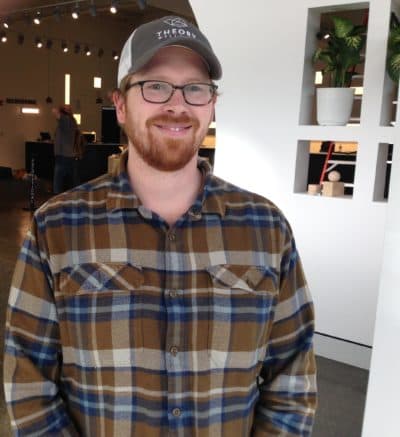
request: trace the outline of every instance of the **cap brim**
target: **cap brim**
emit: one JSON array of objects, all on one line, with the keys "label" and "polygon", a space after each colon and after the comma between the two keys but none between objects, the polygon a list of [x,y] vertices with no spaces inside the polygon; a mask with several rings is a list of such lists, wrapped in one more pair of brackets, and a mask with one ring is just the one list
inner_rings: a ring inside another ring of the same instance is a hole
[{"label": "cap brim", "polygon": [[186,38],[175,38],[161,42],[156,46],[142,54],[135,62],[135,66],[131,68],[127,73],[130,74],[137,72],[146,65],[161,48],[172,46],[182,46],[191,49],[201,56],[209,67],[210,79],[217,80],[222,77],[222,68],[217,58],[212,51],[199,41]]}]

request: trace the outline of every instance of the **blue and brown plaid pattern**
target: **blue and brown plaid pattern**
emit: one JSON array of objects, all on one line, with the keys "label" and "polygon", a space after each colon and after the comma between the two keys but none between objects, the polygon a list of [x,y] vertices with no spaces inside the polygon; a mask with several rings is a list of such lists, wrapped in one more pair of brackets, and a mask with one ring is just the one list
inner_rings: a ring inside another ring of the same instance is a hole
[{"label": "blue and brown plaid pattern", "polygon": [[307,436],[311,434],[316,401],[315,363],[312,348],[314,323],[313,308],[290,227],[280,211],[266,199],[238,188],[213,176],[203,161],[198,165],[205,177],[205,185],[191,209],[170,229],[163,219],[145,208],[131,190],[125,167],[125,155],[118,175],[106,175],[52,199],[35,213],[31,229],[23,244],[11,286],[6,328],[5,391],[10,415],[16,435],[105,436],[219,436]]}]

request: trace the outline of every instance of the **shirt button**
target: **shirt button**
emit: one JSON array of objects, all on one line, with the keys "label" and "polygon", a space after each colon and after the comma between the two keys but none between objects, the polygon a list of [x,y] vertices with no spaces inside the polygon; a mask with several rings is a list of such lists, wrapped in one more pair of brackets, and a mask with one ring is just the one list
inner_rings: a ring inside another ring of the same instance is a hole
[{"label": "shirt button", "polygon": [[174,408],[172,412],[173,416],[178,417],[181,415],[181,410],[178,408]]},{"label": "shirt button", "polygon": [[170,349],[171,356],[172,354],[175,357],[178,353],[178,347],[174,346],[173,345]]},{"label": "shirt button", "polygon": [[169,241],[175,241],[176,236],[175,233],[171,233],[167,235],[169,236],[168,237]]},{"label": "shirt button", "polygon": [[198,207],[193,207],[193,208],[189,210],[189,215],[193,216],[191,217],[196,217],[200,215],[201,211]]}]

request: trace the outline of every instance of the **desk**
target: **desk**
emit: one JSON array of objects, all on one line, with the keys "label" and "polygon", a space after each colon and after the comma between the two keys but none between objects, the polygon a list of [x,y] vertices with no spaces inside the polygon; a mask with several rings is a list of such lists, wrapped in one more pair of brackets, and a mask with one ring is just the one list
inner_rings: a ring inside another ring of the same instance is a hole
[{"label": "desk", "polygon": [[53,143],[49,142],[25,142],[25,168],[28,173],[32,172],[31,171],[31,160],[33,156],[35,160],[35,173],[37,177],[49,180],[53,180],[54,164],[54,148]]},{"label": "desk", "polygon": [[[97,177],[107,172],[107,164],[108,156],[115,153],[120,153],[119,144],[88,143],[82,158],[79,163],[79,173],[81,183]],[[40,178],[52,180],[54,171],[54,148],[53,143],[47,142],[25,142],[25,167],[27,172],[31,172],[31,159],[33,155],[35,159],[35,174]]]}]

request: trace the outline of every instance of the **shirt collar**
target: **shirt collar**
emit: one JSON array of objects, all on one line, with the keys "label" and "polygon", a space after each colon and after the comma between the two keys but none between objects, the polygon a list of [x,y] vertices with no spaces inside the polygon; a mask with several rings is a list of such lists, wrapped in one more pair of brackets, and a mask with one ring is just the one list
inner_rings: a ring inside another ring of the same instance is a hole
[{"label": "shirt collar", "polygon": [[[112,181],[110,190],[107,199],[107,210],[130,209],[138,209],[141,205],[141,201],[132,190],[127,170],[128,148],[121,153],[120,158],[119,165],[115,167],[110,175]],[[211,166],[207,160],[199,157],[197,165],[203,176],[204,185],[195,202],[191,208],[190,213],[192,217],[200,217],[202,213],[211,214],[218,214],[221,216],[225,216],[225,206],[220,196],[217,195],[219,180],[213,176]]]}]

